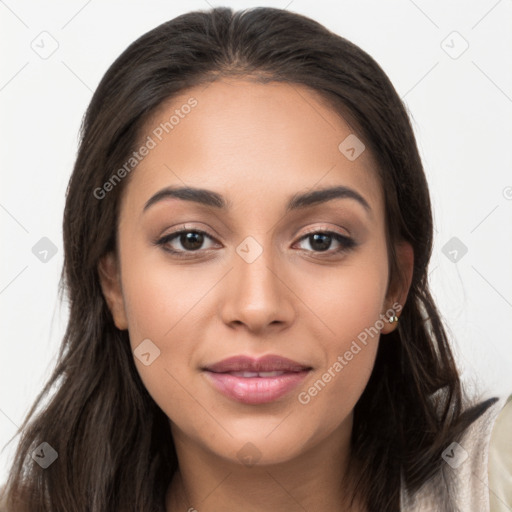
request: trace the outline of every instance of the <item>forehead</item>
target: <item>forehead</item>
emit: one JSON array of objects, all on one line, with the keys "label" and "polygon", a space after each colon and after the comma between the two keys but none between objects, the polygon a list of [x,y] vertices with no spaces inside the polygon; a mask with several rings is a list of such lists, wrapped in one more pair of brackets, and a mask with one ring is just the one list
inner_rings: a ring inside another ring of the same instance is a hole
[{"label": "forehead", "polygon": [[278,82],[262,83],[245,80],[224,80],[188,89],[161,105],[146,122],[140,136],[141,144],[151,139],[151,148],[133,171],[125,195],[131,206],[140,209],[148,198],[161,188],[171,185],[202,187],[217,191],[229,197],[230,202],[259,200],[278,201],[281,196],[284,200],[299,191],[330,186],[342,185],[356,189],[372,204],[372,210],[382,211],[382,193],[374,160],[369,150],[365,149],[356,159],[349,159],[343,151],[345,141],[358,144],[354,130],[321,95],[304,86]]}]

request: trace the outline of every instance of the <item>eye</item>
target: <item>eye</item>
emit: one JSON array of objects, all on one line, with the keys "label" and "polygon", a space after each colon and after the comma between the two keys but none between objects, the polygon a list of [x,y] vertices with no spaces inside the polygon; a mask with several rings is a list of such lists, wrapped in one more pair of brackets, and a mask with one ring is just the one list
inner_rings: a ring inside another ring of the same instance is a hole
[{"label": "eye", "polygon": [[[211,248],[213,247],[203,247],[206,240],[216,240],[204,231],[197,229],[184,229],[165,235],[154,243],[157,245],[162,246],[165,251],[169,252],[178,257],[194,256],[192,253]],[[302,249],[316,253],[326,253],[329,255],[336,254],[348,251],[357,245],[353,239],[332,231],[324,230],[309,233],[302,237],[298,243],[307,241],[311,248]],[[334,241],[339,247],[335,249],[330,249]]]},{"label": "eye", "polygon": [[305,249],[315,252],[325,252],[329,250],[333,242],[335,242],[340,246],[336,249],[330,250],[328,254],[335,254],[350,250],[356,245],[355,241],[352,239],[339,233],[331,231],[314,231],[316,232],[309,233],[300,239],[300,241],[307,241],[312,249]]},{"label": "eye", "polygon": [[[158,240],[155,244],[162,246],[167,251],[179,256],[181,256],[187,253],[198,251],[205,248],[203,245],[206,239],[215,240],[204,231],[195,229],[193,230],[189,229],[187,230],[182,230],[166,235]],[[181,248],[176,248],[176,245],[181,245]],[[211,247],[206,247],[207,249]]]}]

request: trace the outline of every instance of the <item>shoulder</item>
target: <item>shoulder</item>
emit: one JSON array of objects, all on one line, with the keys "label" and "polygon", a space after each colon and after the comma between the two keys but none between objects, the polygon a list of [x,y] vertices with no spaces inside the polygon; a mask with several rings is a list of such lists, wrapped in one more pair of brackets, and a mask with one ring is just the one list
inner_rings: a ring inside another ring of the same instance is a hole
[{"label": "shoulder", "polygon": [[[506,395],[500,397],[491,405],[467,428],[459,442],[448,443],[442,454],[443,463],[440,471],[430,480],[424,484],[420,490],[413,495],[409,495],[405,490],[401,490],[401,510],[411,512],[443,511],[448,510],[452,512],[465,512],[471,510],[482,512],[501,512],[501,509],[489,509],[490,494],[488,473],[491,435],[494,443],[495,433],[498,438],[499,450],[503,443],[499,432],[506,430],[506,425],[501,428],[502,418],[507,418],[512,408],[507,401],[510,397]],[[499,478],[493,485],[499,486],[501,481]],[[507,409],[503,416],[504,407],[507,402]],[[497,421],[498,416],[500,420],[499,427]],[[506,487],[510,488],[509,484],[504,483]],[[503,508],[508,512],[510,508]]]},{"label": "shoulder", "polygon": [[512,395],[510,395],[501,409],[495,421],[492,429],[489,447],[488,464],[489,497],[490,503],[490,512],[503,512],[512,510]]}]

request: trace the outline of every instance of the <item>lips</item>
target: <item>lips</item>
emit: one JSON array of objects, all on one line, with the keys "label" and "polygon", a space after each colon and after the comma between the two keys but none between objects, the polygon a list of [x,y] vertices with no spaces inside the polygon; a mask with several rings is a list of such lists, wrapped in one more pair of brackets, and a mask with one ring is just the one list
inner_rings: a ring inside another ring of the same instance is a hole
[{"label": "lips", "polygon": [[275,355],[268,355],[257,359],[245,356],[236,356],[225,359],[217,363],[207,366],[205,369],[212,372],[219,373],[242,372],[251,372],[255,373],[266,372],[299,372],[311,368],[290,359]]},{"label": "lips", "polygon": [[226,359],[203,368],[206,377],[216,390],[229,398],[242,403],[255,405],[274,401],[288,393],[302,382],[312,368],[287,358],[275,355],[268,355],[257,359],[245,356],[237,356]]}]

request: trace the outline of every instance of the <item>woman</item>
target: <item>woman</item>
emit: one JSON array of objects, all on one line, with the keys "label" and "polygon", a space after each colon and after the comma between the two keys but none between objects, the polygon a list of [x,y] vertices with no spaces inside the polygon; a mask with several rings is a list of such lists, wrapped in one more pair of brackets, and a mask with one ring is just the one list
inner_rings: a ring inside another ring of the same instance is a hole
[{"label": "woman", "polygon": [[471,476],[462,480],[465,455],[485,453],[491,426],[505,399],[476,400],[464,394],[442,322],[429,291],[427,269],[432,247],[432,218],[428,188],[407,114],[391,83],[377,64],[363,51],[310,19],[282,10],[262,8],[241,12],[222,8],[186,14],[157,27],[133,43],[108,70],[93,97],[83,122],[80,149],[68,189],[64,220],[64,285],[70,300],[70,317],[57,368],[38,400],[55,390],[44,410],[29,412],[7,488],[8,511],[211,511],[226,510],[396,511],[430,506],[437,510],[474,510],[489,499],[481,494],[485,482]]}]

